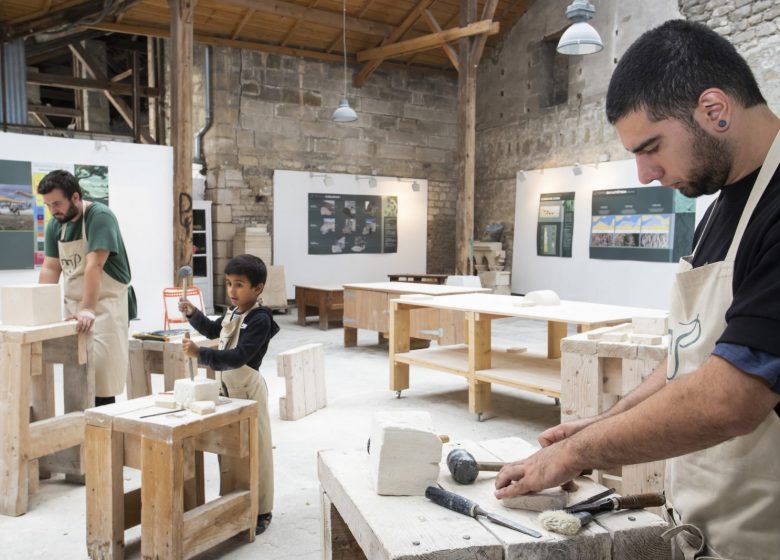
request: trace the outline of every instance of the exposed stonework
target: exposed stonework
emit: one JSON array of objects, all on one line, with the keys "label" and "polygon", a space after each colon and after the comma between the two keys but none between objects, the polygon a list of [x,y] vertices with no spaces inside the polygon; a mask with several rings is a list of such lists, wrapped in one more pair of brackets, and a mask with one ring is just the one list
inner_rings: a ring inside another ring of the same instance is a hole
[{"label": "exposed stonework", "polygon": [[447,273],[454,270],[456,178],[456,83],[454,77],[393,70],[373,74],[366,85],[359,89],[348,88],[349,103],[359,114],[358,122],[339,125],[329,119],[343,94],[343,71],[341,65],[243,50],[215,48],[212,55],[213,75],[214,120],[204,142],[207,167],[206,198],[213,201],[215,301],[222,301],[224,289],[223,269],[232,252],[232,237],[240,226],[253,222],[268,222],[273,233],[273,170],[281,169],[423,178],[428,179],[428,272]]}]

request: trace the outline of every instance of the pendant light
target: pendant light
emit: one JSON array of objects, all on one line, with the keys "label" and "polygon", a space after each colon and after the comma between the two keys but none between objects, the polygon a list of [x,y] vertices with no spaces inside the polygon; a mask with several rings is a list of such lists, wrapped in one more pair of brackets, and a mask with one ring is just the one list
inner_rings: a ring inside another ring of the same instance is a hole
[{"label": "pendant light", "polygon": [[588,22],[595,14],[595,7],[586,0],[573,0],[566,10],[566,17],[574,23],[562,34],[557,47],[557,52],[566,55],[585,55],[600,52],[603,48],[603,43],[598,33]]},{"label": "pendant light", "polygon": [[344,93],[338,107],[332,114],[332,120],[337,123],[352,122],[358,119],[356,112],[349,106],[347,98],[347,63],[346,40],[346,0],[343,0],[343,53],[344,75]]}]

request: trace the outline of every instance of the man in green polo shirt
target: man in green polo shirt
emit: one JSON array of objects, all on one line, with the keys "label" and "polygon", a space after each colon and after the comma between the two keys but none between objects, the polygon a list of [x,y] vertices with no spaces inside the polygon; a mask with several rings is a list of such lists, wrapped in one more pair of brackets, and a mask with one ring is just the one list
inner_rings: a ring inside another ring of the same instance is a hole
[{"label": "man in green polo shirt", "polygon": [[131,276],[127,254],[116,217],[108,207],[102,204],[83,200],[83,193],[77,179],[68,171],[56,170],[42,178],[37,190],[54,218],[47,224],[45,236],[45,256],[38,283],[58,283],[62,273],[64,280],[65,303],[68,316],[78,321],[78,332],[88,334],[88,367],[95,380],[95,406],[112,403],[115,396],[123,391],[128,362],[128,321],[136,316],[136,302],[133,290],[129,287]]}]

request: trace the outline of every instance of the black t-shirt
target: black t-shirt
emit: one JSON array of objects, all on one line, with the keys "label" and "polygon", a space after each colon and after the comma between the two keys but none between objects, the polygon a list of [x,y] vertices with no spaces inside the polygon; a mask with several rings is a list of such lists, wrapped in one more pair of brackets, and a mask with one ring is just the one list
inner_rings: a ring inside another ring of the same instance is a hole
[{"label": "black t-shirt", "polygon": [[[780,168],[775,173],[751,216],[736,255],[733,282],[733,300],[726,313],[727,327],[717,342],[736,344],[780,356]],[[694,240],[695,246],[707,222],[711,222],[694,259],[693,267],[724,260],[736,230],[741,215],[758,174],[757,170],[738,181],[723,187],[716,202],[711,205],[696,230]]]},{"label": "black t-shirt", "polygon": [[[273,319],[272,312],[269,308],[260,306],[249,313],[242,323],[236,347],[229,350],[219,350],[210,348],[200,347],[198,353],[198,363],[219,371],[236,369],[246,364],[254,369],[259,369],[261,362],[267,351],[270,339],[278,333],[280,329]],[[189,319],[189,323],[204,336],[210,339],[218,338],[220,334],[222,319],[212,321],[197,309]],[[234,310],[228,310],[232,317]]]}]

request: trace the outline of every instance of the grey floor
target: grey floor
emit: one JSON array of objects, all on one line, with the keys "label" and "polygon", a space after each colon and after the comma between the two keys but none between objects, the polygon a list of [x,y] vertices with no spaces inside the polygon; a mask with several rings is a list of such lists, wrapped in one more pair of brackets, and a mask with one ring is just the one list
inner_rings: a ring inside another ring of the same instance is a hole
[{"label": "grey floor", "polygon": [[[314,323],[304,328],[295,324],[295,312],[293,308],[288,314],[275,315],[282,330],[272,342],[261,370],[268,383],[275,454],[275,495],[274,520],[267,532],[250,545],[237,538],[226,542],[197,557],[201,559],[221,558],[304,559],[321,558],[321,526],[315,452],[322,449],[364,449],[373,415],[377,410],[424,409],[430,413],[437,432],[449,435],[453,441],[519,436],[534,442],[539,431],[557,423],[561,411],[552,399],[493,385],[493,409],[482,423],[468,412],[466,383],[463,377],[412,367],[409,387],[398,400],[388,388],[387,347],[378,345],[376,332],[359,331],[358,347],[344,349],[340,327],[321,332]],[[0,516],[0,559],[86,559],[85,534],[85,487],[67,483],[61,478],[41,481],[40,490],[31,497],[28,512],[17,518]],[[327,407],[294,422],[280,421],[278,413],[278,398],[284,394],[284,380],[276,376],[275,354],[313,341],[324,343],[327,392]],[[503,318],[493,322],[493,345],[520,346],[543,349],[546,345],[546,323]],[[218,485],[215,456],[206,456],[207,499],[215,498]],[[126,559],[140,558],[140,531],[136,528],[126,532]],[[126,485],[138,484],[137,472],[125,469]],[[154,375],[154,386],[161,391],[162,378]]]}]

